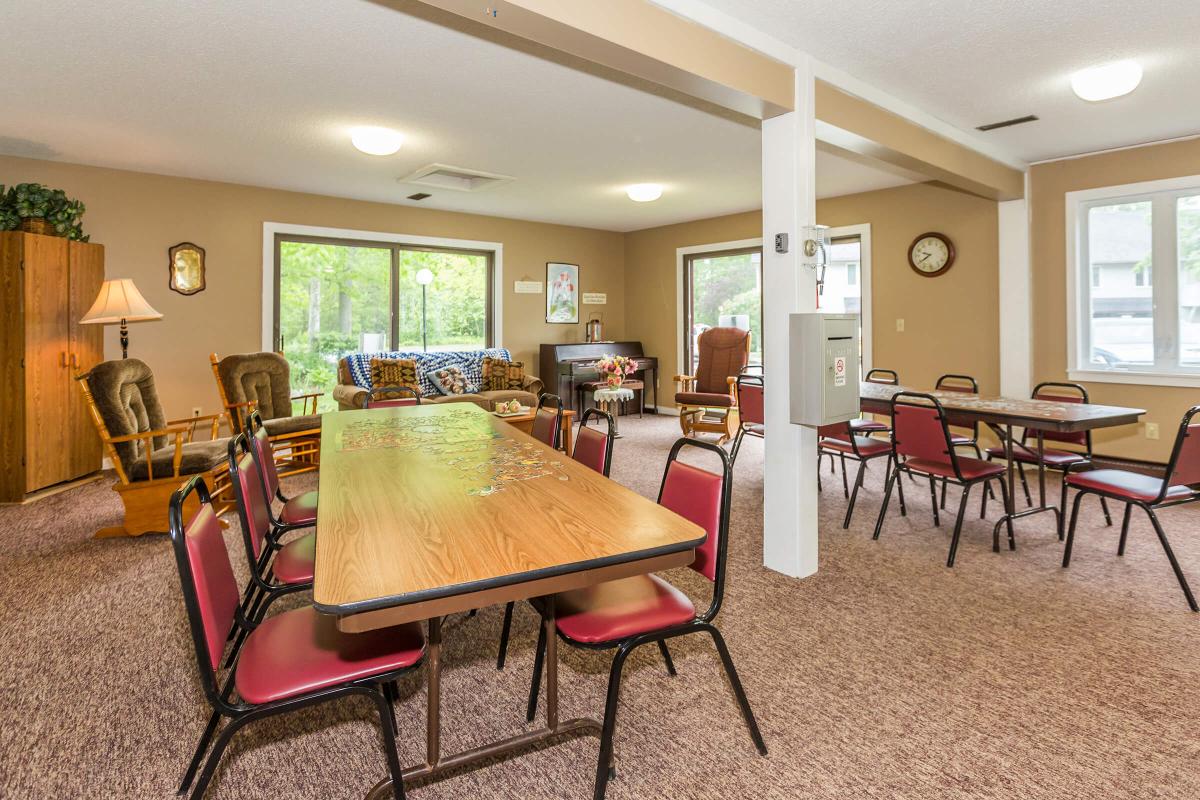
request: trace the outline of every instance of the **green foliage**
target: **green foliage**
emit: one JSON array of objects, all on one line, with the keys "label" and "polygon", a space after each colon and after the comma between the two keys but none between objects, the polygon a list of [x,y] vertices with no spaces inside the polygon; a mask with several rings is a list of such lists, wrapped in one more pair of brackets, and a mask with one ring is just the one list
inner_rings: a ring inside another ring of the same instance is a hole
[{"label": "green foliage", "polygon": [[699,259],[693,260],[693,283],[692,298],[694,323],[716,327],[720,316],[744,314],[749,316],[753,351],[760,354],[762,347],[762,332],[760,262],[752,260],[752,254],[743,254]]},{"label": "green foliage", "polygon": [[86,209],[82,202],[68,197],[62,189],[51,189],[40,184],[24,183],[6,189],[0,184],[0,230],[12,230],[18,228],[23,219],[43,219],[52,225],[56,234],[74,240],[86,241],[90,238],[82,233],[81,218]]}]

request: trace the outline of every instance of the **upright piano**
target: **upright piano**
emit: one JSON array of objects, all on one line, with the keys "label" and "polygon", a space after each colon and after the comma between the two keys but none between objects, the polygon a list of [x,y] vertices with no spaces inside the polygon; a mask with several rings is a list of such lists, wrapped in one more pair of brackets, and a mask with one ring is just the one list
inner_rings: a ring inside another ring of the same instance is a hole
[{"label": "upright piano", "polygon": [[[548,391],[558,395],[566,408],[576,409],[579,387],[586,382],[600,380],[600,375],[594,363],[605,355],[621,355],[633,359],[641,378],[652,392],[653,400],[649,410],[657,413],[657,390],[658,358],[644,355],[641,342],[629,341],[625,342],[611,342],[548,344],[540,345],[540,377]],[[649,373],[648,380],[644,373]]]}]

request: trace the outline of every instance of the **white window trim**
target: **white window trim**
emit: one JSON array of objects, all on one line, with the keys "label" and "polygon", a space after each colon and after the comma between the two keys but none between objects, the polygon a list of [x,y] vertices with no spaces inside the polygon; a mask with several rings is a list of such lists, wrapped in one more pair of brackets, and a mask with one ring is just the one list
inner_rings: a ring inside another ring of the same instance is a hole
[{"label": "white window trim", "polygon": [[[1091,382],[1182,387],[1200,387],[1200,373],[1179,373],[1156,368],[1132,370],[1098,370],[1081,366],[1080,351],[1081,344],[1078,327],[1085,314],[1082,304],[1087,297],[1079,289],[1081,271],[1079,258],[1087,252],[1086,244],[1080,240],[1080,207],[1084,204],[1102,200],[1125,201],[1134,196],[1200,188],[1200,175],[1180,177],[1069,192],[1065,193],[1066,231],[1067,349],[1067,373],[1070,380]],[[1177,270],[1177,260],[1172,258],[1166,266],[1167,270]],[[1170,251],[1174,251],[1175,243],[1171,242]],[[1090,271],[1088,281],[1090,290]]]},{"label": "white window trim", "polygon": [[746,239],[689,246],[677,248],[676,293],[677,346],[676,350],[677,366],[674,374],[690,374],[690,367],[685,367],[685,339],[683,325],[686,315],[684,304],[685,291],[684,290],[686,257],[690,255],[756,247],[763,248],[763,237]]},{"label": "white window trim", "polygon": [[871,225],[866,223],[828,228],[825,232],[827,240],[858,236],[860,241],[860,257],[858,263],[858,284],[860,295],[862,366],[863,375],[873,368],[872,325],[873,316],[871,270]]},{"label": "white window trim", "polygon": [[352,239],[390,244],[405,244],[455,249],[493,251],[492,324],[492,347],[503,347],[503,243],[416,235],[269,222],[263,222],[262,296],[262,317],[261,334],[263,351],[272,351],[274,344],[275,243],[276,234]]}]

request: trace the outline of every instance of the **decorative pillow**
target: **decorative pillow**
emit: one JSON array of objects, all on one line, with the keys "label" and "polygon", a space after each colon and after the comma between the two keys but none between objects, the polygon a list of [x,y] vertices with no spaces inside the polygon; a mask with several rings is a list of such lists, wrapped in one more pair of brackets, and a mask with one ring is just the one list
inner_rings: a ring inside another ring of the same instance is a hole
[{"label": "decorative pillow", "polygon": [[460,368],[452,366],[426,373],[426,377],[433,385],[437,391],[446,396],[476,393],[477,388],[471,385]]},{"label": "decorative pillow", "polygon": [[406,387],[415,391],[418,395],[422,394],[420,382],[415,361],[411,359],[394,359],[372,358],[370,362],[371,387],[371,399],[380,399],[384,393],[379,393],[375,390],[399,387]]},{"label": "decorative pillow", "polygon": [[524,383],[524,375],[523,362],[515,362],[486,356],[482,361],[482,388],[489,391],[522,390]]}]

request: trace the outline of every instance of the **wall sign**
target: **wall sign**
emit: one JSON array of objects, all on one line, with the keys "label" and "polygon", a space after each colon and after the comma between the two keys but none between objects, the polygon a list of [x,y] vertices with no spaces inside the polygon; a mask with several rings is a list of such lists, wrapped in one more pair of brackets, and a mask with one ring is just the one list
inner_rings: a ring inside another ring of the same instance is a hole
[{"label": "wall sign", "polygon": [[590,292],[592,293],[583,293],[583,304],[592,305],[605,305],[607,301],[607,297],[606,293]]},{"label": "wall sign", "polygon": [[542,293],[542,281],[519,280],[514,282],[514,293],[521,294],[538,294]]}]

